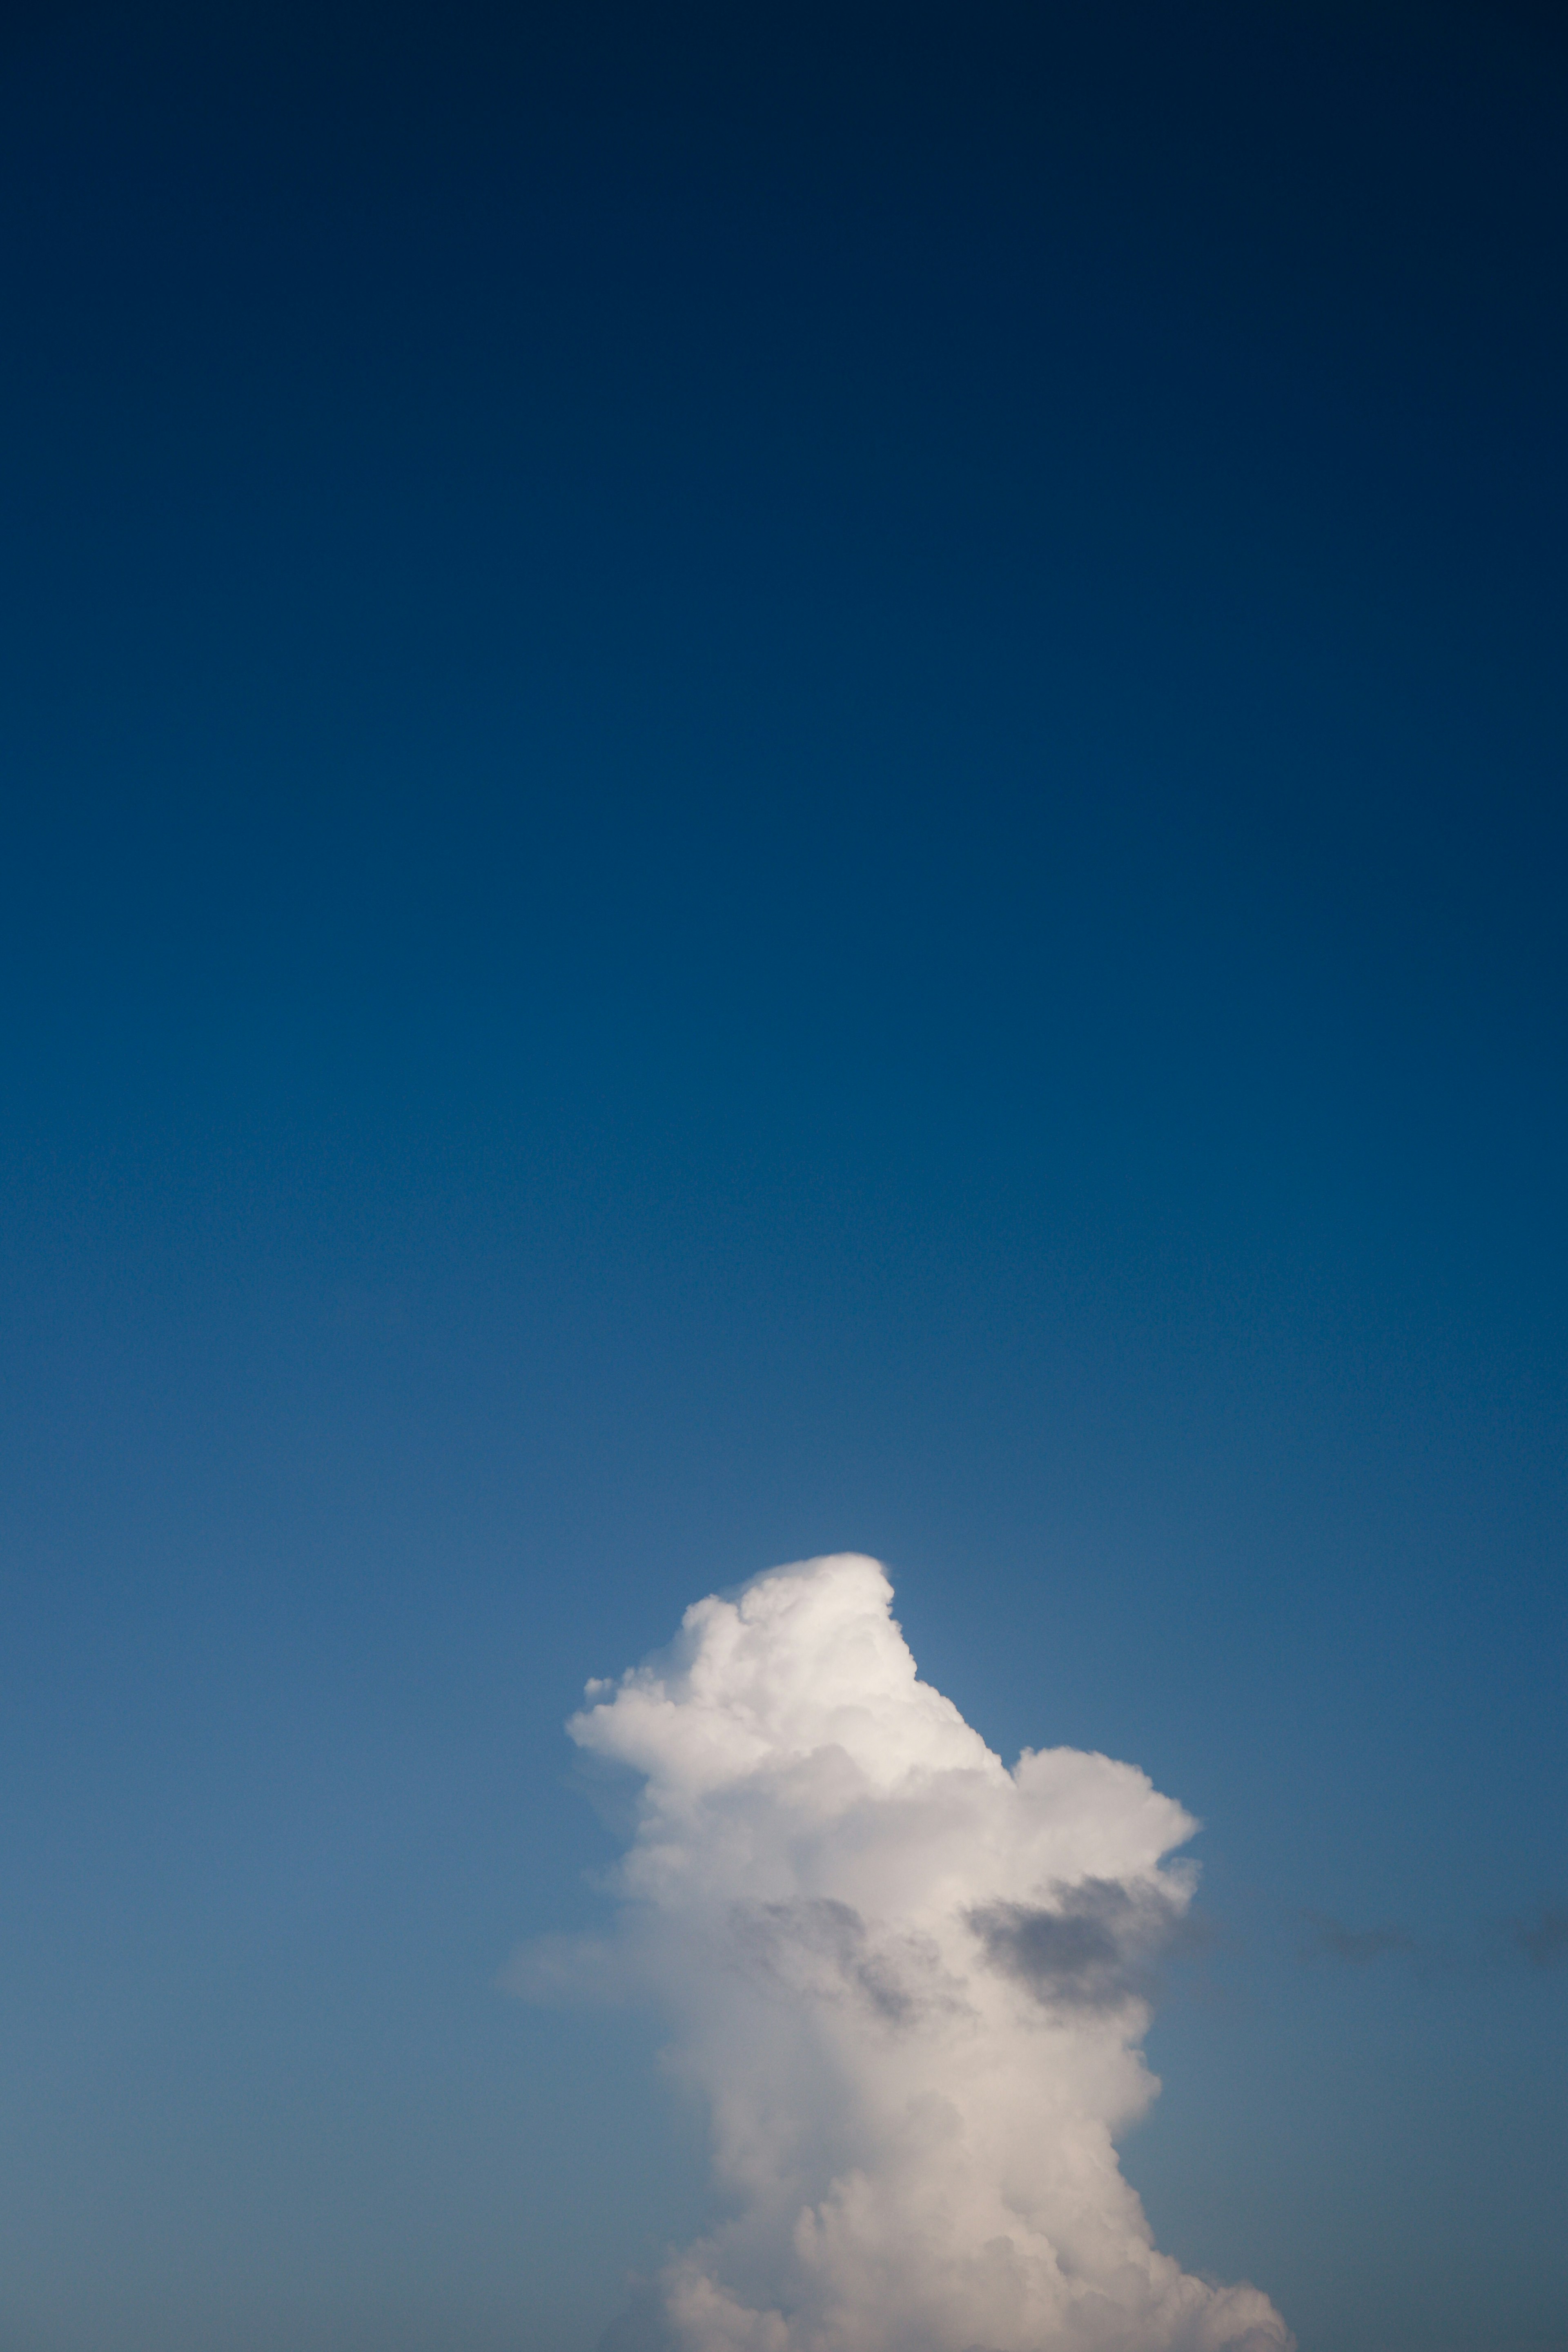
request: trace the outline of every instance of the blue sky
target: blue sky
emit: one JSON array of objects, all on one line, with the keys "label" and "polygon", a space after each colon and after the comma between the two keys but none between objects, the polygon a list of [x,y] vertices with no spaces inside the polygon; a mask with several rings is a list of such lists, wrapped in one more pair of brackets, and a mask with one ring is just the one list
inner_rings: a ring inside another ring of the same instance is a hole
[{"label": "blue sky", "polygon": [[576,1786],[562,1725],[583,1688],[668,1639],[687,1602],[778,1562],[852,1547],[888,1561],[919,1664],[998,1750],[1070,1742],[1135,1761],[1200,1817],[1206,1945],[1177,1969],[1149,2044],[1165,2095],[1123,2156],[1161,2240],[1190,2269],[1256,2279],[1315,2352],[1545,2352],[1568,2332],[1564,2242],[1563,1057],[1564,45],[1544,13],[1499,7],[485,8],[58,8],[16,18],[0,51],[3,501],[5,1561],[0,2352],[590,2350],[639,2266],[707,2211],[701,2125],[660,2079],[648,2021],[535,2014],[495,1989],[520,1939],[594,1924],[614,1836]]}]

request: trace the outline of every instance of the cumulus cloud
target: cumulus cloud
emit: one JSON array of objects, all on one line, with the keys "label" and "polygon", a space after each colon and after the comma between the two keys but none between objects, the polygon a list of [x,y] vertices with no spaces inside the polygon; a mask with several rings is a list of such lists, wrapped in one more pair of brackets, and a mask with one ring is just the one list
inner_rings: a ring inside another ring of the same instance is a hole
[{"label": "cumulus cloud", "polygon": [[[569,1731],[581,1748],[643,1777],[636,1832],[620,1871],[616,1957],[595,1946],[592,1971],[605,1987],[635,1976],[671,2021],[673,2062],[707,2099],[728,2219],[647,2282],[614,2342],[689,2352],[1283,2352],[1295,2341],[1261,2292],[1199,2282],[1154,2248],[1139,2200],[1119,2172],[1113,2135],[1142,2113],[1157,2087],[1139,2053],[1154,1962],[1179,1932],[1192,1895],[1191,1873],[1166,1861],[1196,1824],[1133,1767],[1068,1749],[1026,1751],[1010,1771],[941,1694],[919,1679],[878,1563],[850,1555],[803,1562],[691,1607],[671,1654],[590,1691]],[[560,1945],[521,1965],[534,1990],[573,1973]]]}]

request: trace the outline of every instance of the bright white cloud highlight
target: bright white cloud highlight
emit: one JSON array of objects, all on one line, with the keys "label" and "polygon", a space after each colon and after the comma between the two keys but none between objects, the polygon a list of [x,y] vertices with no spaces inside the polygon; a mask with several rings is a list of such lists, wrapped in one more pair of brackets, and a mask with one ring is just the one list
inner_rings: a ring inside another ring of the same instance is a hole
[{"label": "bright white cloud highlight", "polygon": [[[1191,1874],[1163,1860],[1196,1825],[1132,1767],[1068,1749],[1026,1752],[1009,1772],[945,1697],[919,1680],[879,1564],[853,1554],[809,1561],[760,1577],[735,1600],[704,1599],[689,1610],[673,1652],[589,1693],[569,1730],[580,1746],[644,1776],[637,1830],[621,1870],[622,1919],[617,1942],[579,1955],[599,1986],[630,1971],[658,1997],[674,2024],[673,2057],[710,2106],[717,2172],[733,2218],[671,2260],[658,2283],[650,2332],[681,2352],[1279,2352],[1294,2341],[1263,2294],[1202,2284],[1154,2249],[1139,2200],[1120,2174],[1112,2135],[1143,2111],[1157,2087],[1140,2056],[1150,1964],[1187,1908]],[[521,1962],[536,1990],[578,1973],[558,1943]]]}]

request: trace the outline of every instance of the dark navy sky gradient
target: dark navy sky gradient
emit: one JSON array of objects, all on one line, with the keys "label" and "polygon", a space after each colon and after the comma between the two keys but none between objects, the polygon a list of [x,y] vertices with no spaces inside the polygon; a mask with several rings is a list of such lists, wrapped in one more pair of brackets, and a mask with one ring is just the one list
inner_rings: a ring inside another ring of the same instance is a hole
[{"label": "dark navy sky gradient", "polygon": [[701,2127],[658,2079],[647,2021],[533,2015],[494,1988],[521,1936],[594,1921],[612,1835],[574,1788],[561,1724],[582,1687],[666,1639],[688,1601],[782,1559],[853,1546],[888,1559],[920,1664],[1003,1752],[1068,1740],[1134,1759],[1202,1816],[1208,1949],[1182,1966],[1150,2043],[1166,2095],[1125,2153],[1161,2242],[1191,2268],[1257,2279],[1315,2352],[1555,2352],[1568,2338],[1568,1863],[1564,1859],[1564,563],[1568,487],[1568,40],[1545,7],[1171,5],[346,7],[322,5],[23,11],[0,46],[0,688],[5,1622],[0,1667],[0,2352],[591,2352],[626,2275],[703,2216]]}]

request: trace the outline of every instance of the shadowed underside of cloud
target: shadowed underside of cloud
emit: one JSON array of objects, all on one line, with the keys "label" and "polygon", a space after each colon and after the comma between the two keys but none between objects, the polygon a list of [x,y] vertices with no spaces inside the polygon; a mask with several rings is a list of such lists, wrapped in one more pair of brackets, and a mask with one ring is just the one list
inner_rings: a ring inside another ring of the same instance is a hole
[{"label": "shadowed underside of cloud", "polygon": [[1185,1926],[1184,1899],[1153,1884],[1130,1887],[1114,1881],[1089,1877],[1078,1885],[1054,1886],[1047,1905],[1000,1903],[975,1906],[967,1916],[991,1966],[1016,1978],[1046,2007],[1105,2011],[1153,1994],[1156,1963],[1182,1939]]},{"label": "shadowed underside of cloud", "polygon": [[[1192,2279],[1153,2247],[1139,2200],[1120,2174],[1112,2134],[1143,2111],[1156,2088],[1138,2051],[1155,1962],[1183,1931],[1192,1874],[1165,1862],[1196,1825],[1133,1768],[1075,1750],[1026,1751],[1009,1772],[945,1698],[919,1679],[877,1563],[848,1554],[773,1571],[734,1599],[695,1603],[671,1655],[602,1685],[569,1727],[581,1747],[644,1776],[637,1832],[622,1867],[619,1936],[584,1949],[589,1970],[607,1993],[635,1981],[670,2018],[673,2062],[709,2102],[718,2178],[732,2216],[640,2286],[605,2352],[1287,2352],[1294,2340],[1263,2294]],[[510,1981],[536,1996],[584,1979],[558,1941],[519,1956]]]}]

